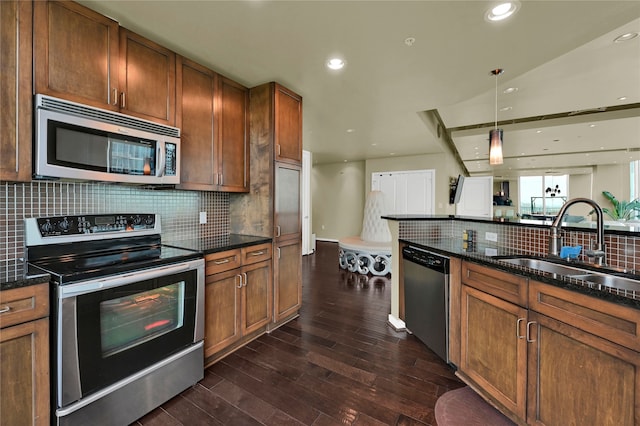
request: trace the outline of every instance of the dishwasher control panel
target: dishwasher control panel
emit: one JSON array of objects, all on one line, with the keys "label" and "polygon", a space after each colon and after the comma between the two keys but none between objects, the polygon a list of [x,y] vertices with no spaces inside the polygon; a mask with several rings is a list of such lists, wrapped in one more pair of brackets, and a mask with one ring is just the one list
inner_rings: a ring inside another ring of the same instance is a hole
[{"label": "dishwasher control panel", "polygon": [[449,259],[441,255],[429,252],[423,249],[411,246],[407,246],[402,249],[403,259],[434,269],[441,270],[448,273]]}]

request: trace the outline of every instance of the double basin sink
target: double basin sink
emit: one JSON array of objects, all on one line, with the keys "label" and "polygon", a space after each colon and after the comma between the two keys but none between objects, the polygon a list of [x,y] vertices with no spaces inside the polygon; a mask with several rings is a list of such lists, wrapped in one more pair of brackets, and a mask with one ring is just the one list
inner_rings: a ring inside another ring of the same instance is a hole
[{"label": "double basin sink", "polygon": [[507,263],[553,274],[559,276],[572,278],[590,282],[596,287],[608,287],[626,291],[640,292],[640,280],[627,277],[622,273],[613,270],[610,272],[600,272],[587,268],[583,268],[578,265],[572,265],[539,258],[527,257],[497,257],[494,259]]}]

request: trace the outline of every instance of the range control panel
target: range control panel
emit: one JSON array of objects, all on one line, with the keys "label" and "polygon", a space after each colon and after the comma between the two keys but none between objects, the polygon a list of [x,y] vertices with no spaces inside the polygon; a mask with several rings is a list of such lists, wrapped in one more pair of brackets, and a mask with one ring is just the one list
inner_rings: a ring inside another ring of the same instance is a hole
[{"label": "range control panel", "polygon": [[147,230],[152,230],[156,228],[156,214],[109,214],[107,215],[87,215],[71,216],[71,215],[37,218],[37,224],[41,237],[60,236],[120,232],[126,233]]}]

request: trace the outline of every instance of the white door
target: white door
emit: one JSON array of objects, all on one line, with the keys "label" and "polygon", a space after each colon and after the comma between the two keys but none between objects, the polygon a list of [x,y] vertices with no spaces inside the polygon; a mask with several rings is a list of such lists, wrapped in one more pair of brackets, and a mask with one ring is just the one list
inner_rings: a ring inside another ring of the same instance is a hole
[{"label": "white door", "polygon": [[311,187],[310,182],[312,162],[311,159],[311,152],[303,150],[302,165],[301,195],[302,233],[302,254],[305,255],[313,253],[315,249],[313,239],[311,233]]},{"label": "white door", "polygon": [[417,170],[419,171],[377,172],[372,174],[372,182],[371,189],[381,191],[385,196],[385,206],[387,210],[386,214],[434,214],[435,192],[435,170]]},{"label": "white door", "polygon": [[493,215],[493,176],[484,176],[482,177],[468,177],[464,180],[461,197],[459,202],[456,206],[456,216],[486,217],[490,219]]}]

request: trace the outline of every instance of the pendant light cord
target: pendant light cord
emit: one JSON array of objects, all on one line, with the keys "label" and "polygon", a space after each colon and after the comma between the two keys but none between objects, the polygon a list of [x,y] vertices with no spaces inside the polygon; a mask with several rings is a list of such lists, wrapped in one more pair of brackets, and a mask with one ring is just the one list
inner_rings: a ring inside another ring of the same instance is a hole
[{"label": "pendant light cord", "polygon": [[497,115],[498,111],[497,92],[497,86],[498,72],[496,72],[495,75],[495,124],[495,129],[497,132]]}]

